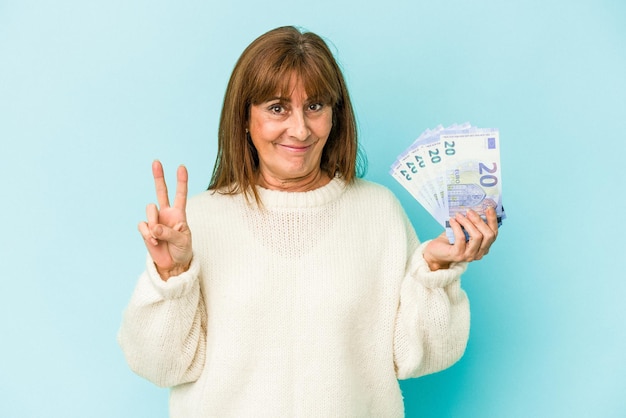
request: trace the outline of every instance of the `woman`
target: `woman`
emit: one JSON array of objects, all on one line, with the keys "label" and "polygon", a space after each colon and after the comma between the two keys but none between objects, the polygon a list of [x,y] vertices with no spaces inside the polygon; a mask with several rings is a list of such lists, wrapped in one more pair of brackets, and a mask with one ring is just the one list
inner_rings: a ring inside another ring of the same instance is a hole
[{"label": "woman", "polygon": [[[449,220],[457,241],[451,246],[445,236],[420,244],[399,202],[386,188],[358,178],[357,138],[354,115],[341,71],[321,37],[285,26],[262,35],[245,50],[235,66],[227,89],[220,123],[218,156],[209,190],[187,201],[187,171],[181,166],[178,170],[175,203],[170,207],[161,163],[152,164],[158,203],[147,207],[147,221],[138,224],[150,256],[123,319],[119,340],[131,369],[160,386],[171,387],[170,408],[172,417],[329,416],[402,417],[403,403],[398,380],[435,372],[451,365],[464,353],[469,331],[469,304],[459,282],[467,262],[484,257],[497,236],[497,220],[492,210],[485,223],[475,212]],[[462,227],[471,238],[466,242]]]}]

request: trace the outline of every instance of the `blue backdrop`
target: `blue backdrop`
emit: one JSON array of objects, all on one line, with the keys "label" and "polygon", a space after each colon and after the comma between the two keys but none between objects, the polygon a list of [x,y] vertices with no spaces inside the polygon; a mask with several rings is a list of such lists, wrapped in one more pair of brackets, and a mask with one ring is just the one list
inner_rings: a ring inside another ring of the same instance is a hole
[{"label": "blue backdrop", "polygon": [[367,178],[388,185],[401,200],[423,240],[441,233],[438,224],[387,174],[390,163],[423,129],[469,121],[478,126],[500,128],[504,197],[508,218],[492,251],[486,259],[472,264],[463,280],[472,304],[472,332],[465,357],[445,372],[402,383],[408,417],[626,417],[626,309],[624,199],[623,171],[626,110],[626,3],[620,0],[437,1],[391,0],[381,2],[324,0],[296,3],[243,0],[228,2],[145,0],[72,1],[0,0],[0,182],[2,194],[0,340],[0,417],[167,417],[167,393],[130,372],[115,341],[121,315],[144,264],[145,249],[135,226],[154,197],[150,166],[154,158],[163,160],[170,182],[179,163],[189,167],[191,194],[205,190],[215,157],[218,116],[228,76],[244,47],[261,33],[280,25],[295,24],[328,38],[345,72],[356,108],[362,141],[370,162]]}]

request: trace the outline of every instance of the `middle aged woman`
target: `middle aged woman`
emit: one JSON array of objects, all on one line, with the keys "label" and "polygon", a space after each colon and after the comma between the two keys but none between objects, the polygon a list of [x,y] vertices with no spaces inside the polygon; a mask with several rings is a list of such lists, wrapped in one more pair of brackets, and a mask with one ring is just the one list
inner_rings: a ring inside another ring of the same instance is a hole
[{"label": "middle aged woman", "polygon": [[[457,241],[451,246],[444,235],[421,244],[397,199],[386,188],[360,178],[355,120],[344,78],[326,43],[317,35],[284,26],[258,37],[243,53],[235,67],[226,92],[219,131],[218,157],[209,190],[187,201],[187,170],[179,166],[175,202],[170,207],[161,164],[155,161],[153,168],[159,206],[148,205],[147,220],[138,225],[150,255],[124,316],[118,339],[133,370],[156,384],[171,387],[171,417],[314,416],[402,417],[403,403],[398,380],[446,369],[463,355],[469,333],[469,304],[459,280],[468,262],[484,257],[498,234],[495,212],[488,212],[486,222],[473,212],[449,220]],[[462,228],[470,234],[467,243]]]}]

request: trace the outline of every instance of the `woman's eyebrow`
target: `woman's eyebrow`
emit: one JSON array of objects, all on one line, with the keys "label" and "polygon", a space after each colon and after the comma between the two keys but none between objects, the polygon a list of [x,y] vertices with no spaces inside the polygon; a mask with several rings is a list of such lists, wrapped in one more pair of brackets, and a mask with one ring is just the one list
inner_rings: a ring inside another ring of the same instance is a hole
[{"label": "woman's eyebrow", "polygon": [[264,102],[268,102],[277,100],[281,102],[290,102],[291,100],[289,97],[275,96],[271,97],[270,97],[264,100]]},{"label": "woman's eyebrow", "polygon": [[[292,101],[291,97],[289,96],[286,97],[282,96],[275,96],[267,98],[263,102],[265,103],[273,101],[279,101],[285,103],[291,103]],[[322,99],[320,99],[313,97],[305,97],[303,101],[305,103],[310,103],[322,101]]]}]

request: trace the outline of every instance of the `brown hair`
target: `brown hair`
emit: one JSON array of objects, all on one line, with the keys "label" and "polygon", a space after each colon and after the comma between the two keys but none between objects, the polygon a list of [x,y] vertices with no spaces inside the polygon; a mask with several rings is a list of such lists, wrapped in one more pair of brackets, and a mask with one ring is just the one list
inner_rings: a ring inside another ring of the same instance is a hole
[{"label": "brown hair", "polygon": [[321,169],[331,177],[339,175],[348,183],[365,172],[365,159],[358,147],[356,121],[343,75],[329,48],[322,38],[311,32],[302,32],[291,26],[275,28],[260,36],[245,49],[235,66],[226,90],[218,131],[218,153],[209,188],[228,194],[251,193],[259,204],[260,199],[255,186],[258,174],[258,154],[246,132],[251,105],[264,102],[277,94],[281,96],[289,91],[292,74],[301,79],[308,96],[333,107],[333,126],[321,156]]}]

